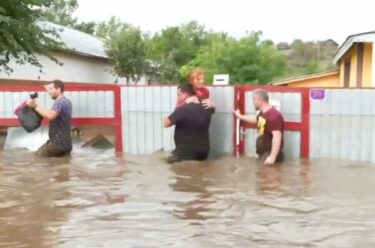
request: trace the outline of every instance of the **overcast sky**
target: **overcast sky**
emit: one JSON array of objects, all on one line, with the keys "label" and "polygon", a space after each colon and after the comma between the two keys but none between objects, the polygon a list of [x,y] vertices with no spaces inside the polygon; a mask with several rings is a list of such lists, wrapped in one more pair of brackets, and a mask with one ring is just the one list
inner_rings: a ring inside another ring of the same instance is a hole
[{"label": "overcast sky", "polygon": [[341,44],[347,36],[351,34],[375,30],[375,0],[369,0],[251,0],[120,0],[102,0],[98,1],[88,0],[78,0],[80,6],[75,15],[82,21],[100,21],[109,19],[113,15],[119,17],[124,21],[139,26],[143,31],[156,32],[167,26],[178,25],[193,20],[200,22],[210,29],[217,31],[224,31],[234,36],[239,37],[245,35],[247,31],[262,30],[265,38],[270,38],[276,41],[291,41],[296,38],[301,38],[305,40],[312,40],[332,38]]}]

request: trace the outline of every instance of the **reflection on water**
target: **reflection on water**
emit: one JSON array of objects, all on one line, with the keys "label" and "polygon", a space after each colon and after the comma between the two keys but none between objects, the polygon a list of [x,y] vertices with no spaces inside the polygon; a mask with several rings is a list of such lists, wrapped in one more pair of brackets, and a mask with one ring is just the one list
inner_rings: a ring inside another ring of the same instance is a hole
[{"label": "reflection on water", "polygon": [[348,162],[321,161],[305,162],[297,161],[279,166],[264,166],[249,158],[238,159],[226,157],[206,162],[188,162],[170,166],[163,162],[163,154],[138,157],[113,157],[113,153],[94,150],[76,150],[71,158],[45,160],[36,158],[26,151],[0,152],[0,247],[284,247],[375,247],[375,167]]}]

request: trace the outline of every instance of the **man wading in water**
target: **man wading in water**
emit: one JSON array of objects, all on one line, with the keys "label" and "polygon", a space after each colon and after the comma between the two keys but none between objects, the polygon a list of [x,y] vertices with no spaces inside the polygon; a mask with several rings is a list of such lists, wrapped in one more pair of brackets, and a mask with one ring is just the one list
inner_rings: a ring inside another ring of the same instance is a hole
[{"label": "man wading in water", "polygon": [[266,164],[273,164],[277,162],[281,162],[283,159],[283,151],[282,153],[283,142],[284,122],[283,117],[279,111],[272,107],[269,103],[269,98],[267,92],[263,90],[259,89],[253,92],[253,100],[256,110],[260,111],[257,116],[246,116],[241,114],[239,110],[234,111],[235,116],[239,119],[245,122],[257,124],[258,136],[256,143],[256,151],[259,156],[259,159]]},{"label": "man wading in water", "polygon": [[59,80],[56,80],[46,87],[48,92],[54,101],[51,111],[37,105],[35,99],[29,99],[27,103],[28,106],[35,109],[40,115],[49,120],[49,140],[41,147],[37,150],[37,155],[45,157],[59,157],[69,155],[72,150],[72,143],[70,133],[71,127],[72,105],[68,99],[64,97],[64,86],[63,82]]},{"label": "man wading in water", "polygon": [[[175,111],[168,117],[164,121],[164,127],[170,127],[176,125],[174,137],[176,148],[168,159],[168,162],[172,163],[184,160],[206,160],[209,153],[209,130],[213,109],[205,107],[200,103],[191,102],[183,105],[175,109]],[[188,84],[178,86],[178,99],[184,98],[185,99],[194,96],[195,92],[193,86]]]}]

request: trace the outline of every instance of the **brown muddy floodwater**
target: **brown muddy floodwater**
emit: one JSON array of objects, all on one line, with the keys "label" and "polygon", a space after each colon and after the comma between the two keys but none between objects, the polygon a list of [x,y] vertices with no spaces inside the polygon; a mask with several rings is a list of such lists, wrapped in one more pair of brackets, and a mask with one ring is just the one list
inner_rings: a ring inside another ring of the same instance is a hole
[{"label": "brown muddy floodwater", "polygon": [[0,152],[0,247],[107,247],[111,248],[126,247],[278,247],[375,247],[375,166],[350,162],[314,161],[309,163],[296,161],[280,166],[263,166],[248,158],[239,159],[227,157],[203,163],[189,162],[171,166],[162,161],[163,154],[148,156],[116,158],[111,151],[105,152],[94,150],[76,150],[70,159],[58,159],[42,160],[25,151]]}]

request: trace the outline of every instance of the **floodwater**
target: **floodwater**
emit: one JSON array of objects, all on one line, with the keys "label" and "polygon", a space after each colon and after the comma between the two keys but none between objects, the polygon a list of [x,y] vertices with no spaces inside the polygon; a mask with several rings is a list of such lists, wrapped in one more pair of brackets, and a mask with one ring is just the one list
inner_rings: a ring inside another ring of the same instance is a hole
[{"label": "floodwater", "polygon": [[9,151],[0,153],[0,247],[107,247],[111,248],[122,247],[288,247],[375,247],[375,166],[350,162],[321,161],[305,162],[295,161],[279,166],[264,166],[249,158],[238,159],[226,157],[205,162],[190,162],[173,165],[164,164],[163,155],[114,157],[112,151],[86,150],[75,150],[71,158],[42,160],[25,151]]}]

